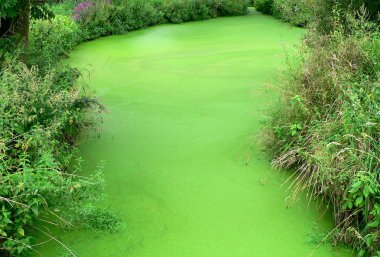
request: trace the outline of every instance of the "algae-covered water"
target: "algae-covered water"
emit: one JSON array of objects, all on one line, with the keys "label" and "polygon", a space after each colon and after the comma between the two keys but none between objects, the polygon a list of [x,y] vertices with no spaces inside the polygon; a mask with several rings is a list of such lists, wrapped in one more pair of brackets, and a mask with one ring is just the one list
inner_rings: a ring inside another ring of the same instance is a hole
[{"label": "algae-covered water", "polygon": [[[124,222],[123,231],[115,235],[98,234],[90,231],[61,232],[58,237],[81,257],[307,257],[317,246],[316,241],[333,228],[330,213],[317,208],[314,202],[310,203],[303,197],[295,203],[286,201],[286,186],[281,186],[288,176],[272,169],[268,160],[260,150],[260,122],[265,116],[264,110],[275,100],[275,90],[269,85],[278,79],[279,70],[284,66],[287,52],[293,53],[292,46],[301,40],[304,31],[281,23],[267,16],[252,11],[250,15],[176,25],[163,25],[119,36],[105,38],[83,44],[71,54],[70,63],[87,71],[90,78],[90,85],[108,109],[100,128],[100,137],[92,137],[81,144],[81,155],[84,159],[84,172],[89,174],[101,160],[105,160],[106,192],[108,196],[102,204],[120,214]],[[312,256],[351,256],[347,251],[324,244],[316,250]],[[59,245],[52,242],[38,249],[45,256],[56,256],[65,252]]]}]

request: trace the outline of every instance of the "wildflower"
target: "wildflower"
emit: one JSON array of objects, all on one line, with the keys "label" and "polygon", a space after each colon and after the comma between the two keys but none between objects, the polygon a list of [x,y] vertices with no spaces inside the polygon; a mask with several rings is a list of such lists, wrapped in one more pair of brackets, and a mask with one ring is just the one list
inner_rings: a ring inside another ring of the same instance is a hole
[{"label": "wildflower", "polygon": [[88,2],[82,2],[78,4],[78,5],[74,7],[73,15],[72,17],[74,21],[80,22],[84,21],[89,15],[91,12],[91,10],[94,5],[94,3],[90,1]]}]

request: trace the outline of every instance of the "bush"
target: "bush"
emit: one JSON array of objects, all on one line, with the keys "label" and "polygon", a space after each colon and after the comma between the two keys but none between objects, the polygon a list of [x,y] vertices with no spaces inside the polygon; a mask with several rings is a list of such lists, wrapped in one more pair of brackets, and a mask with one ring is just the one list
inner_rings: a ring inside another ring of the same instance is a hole
[{"label": "bush", "polygon": [[357,14],[358,20],[350,16],[337,15],[331,25],[333,29],[329,35],[320,34],[314,29],[307,38],[301,63],[290,70],[285,83],[282,99],[272,113],[267,125],[268,150],[274,157],[273,164],[284,169],[292,168],[296,173],[296,192],[304,188],[310,189],[317,196],[322,196],[333,208],[336,227],[333,234],[336,241],[349,243],[358,249],[359,256],[379,256],[380,238],[380,174],[379,170],[380,162],[380,130],[378,125],[380,121],[379,111],[380,107],[380,32],[375,24],[365,21],[365,15]]},{"label": "bush", "polygon": [[78,0],[64,0],[62,1],[54,1],[57,3],[52,4],[51,7],[52,12],[56,15],[60,15],[71,16],[73,15],[73,10],[76,4],[77,1],[78,3]]},{"label": "bush", "polygon": [[89,40],[109,35],[125,34],[129,31],[137,30],[158,24],[167,23],[178,23],[202,20],[213,18],[219,16],[223,16],[242,15],[247,13],[247,8],[249,4],[248,0],[209,0],[205,1],[201,0],[163,0],[139,1],[131,0],[133,1],[122,2],[112,5],[101,3],[91,5],[86,5],[85,11],[77,13],[76,19],[85,35],[84,39]]},{"label": "bush", "polygon": [[250,4],[249,5],[249,1],[245,0],[234,0],[236,1],[230,0],[226,0],[228,1],[224,1],[219,5],[218,12],[218,16],[231,16],[242,15],[246,14],[248,9],[247,9]]},{"label": "bush", "polygon": [[273,6],[274,0],[255,0],[255,6],[256,10],[261,12],[265,14],[272,14],[273,12],[272,8]]},{"label": "bush", "polygon": [[28,69],[24,64],[15,64],[4,69],[0,78],[0,179],[2,183],[0,190],[0,241],[1,247],[0,254],[4,256],[20,254],[29,248],[32,231],[44,231],[33,223],[37,218],[54,212],[55,208],[65,208],[63,206],[78,205],[80,200],[96,197],[95,193],[101,186],[101,179],[97,174],[88,179],[76,177],[75,173],[68,173],[74,141],[80,130],[89,124],[88,116],[85,112],[93,107],[87,96],[81,93],[75,82],[79,74],[74,70],[67,67],[57,68],[51,71],[45,76],[41,77],[36,68]]},{"label": "bush", "polygon": [[36,20],[32,22],[30,30],[30,48],[28,51],[28,65],[35,65],[39,66],[40,70],[44,70],[53,64],[56,64],[62,57],[66,57],[71,50],[82,40],[80,30],[77,24],[70,17],[64,16],[57,16],[53,19],[49,20]]},{"label": "bush", "polygon": [[358,0],[354,1],[346,0],[332,0],[325,3],[327,7],[331,7],[338,6],[341,12],[348,11],[348,10],[356,12],[361,10],[359,9],[363,6],[367,9],[369,17],[373,20],[377,20],[379,12],[380,12],[380,3],[379,1],[367,0]]},{"label": "bush", "polygon": [[9,64],[14,62],[17,61],[17,57],[21,51],[21,47],[18,47],[18,44],[15,38],[3,37],[5,38],[0,38],[0,75],[1,73],[3,68]]},{"label": "bush", "polygon": [[288,22],[296,26],[303,27],[307,25],[312,19],[313,15],[313,11],[315,7],[316,3],[311,0],[298,0],[300,1],[294,0],[255,0],[255,6],[257,10],[266,14],[273,14],[274,17],[279,19],[285,22]]},{"label": "bush", "polygon": [[273,16],[283,21],[288,22],[296,26],[303,27],[307,25],[312,19],[314,3],[309,0],[274,0],[273,6],[272,13],[273,11]]},{"label": "bush", "polygon": [[[334,25],[335,14],[340,13],[363,12],[364,7],[368,19],[375,22],[379,23],[378,15],[380,11],[380,1],[366,0],[358,0],[354,1],[348,0],[332,0],[328,1],[324,0],[319,0],[316,5],[316,29],[321,33],[327,34],[334,31]],[[345,17],[343,15],[342,18],[341,23],[344,27],[348,21],[344,21]]]},{"label": "bush", "polygon": [[164,14],[164,17],[167,22],[172,23],[181,23],[191,21],[202,20],[212,18],[217,16],[217,11],[216,6],[211,5],[211,2],[195,0],[191,1],[185,1],[169,1],[166,3],[161,4],[160,9]]}]

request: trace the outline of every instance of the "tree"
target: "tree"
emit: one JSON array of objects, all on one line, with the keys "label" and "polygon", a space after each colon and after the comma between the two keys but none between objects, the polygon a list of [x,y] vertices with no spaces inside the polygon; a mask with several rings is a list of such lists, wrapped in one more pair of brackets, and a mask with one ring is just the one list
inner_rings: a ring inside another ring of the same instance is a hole
[{"label": "tree", "polygon": [[31,7],[39,7],[42,9],[44,8],[40,6],[44,6],[45,0],[0,0],[0,37],[17,35],[22,42],[27,46],[29,45],[29,28],[31,11]]}]

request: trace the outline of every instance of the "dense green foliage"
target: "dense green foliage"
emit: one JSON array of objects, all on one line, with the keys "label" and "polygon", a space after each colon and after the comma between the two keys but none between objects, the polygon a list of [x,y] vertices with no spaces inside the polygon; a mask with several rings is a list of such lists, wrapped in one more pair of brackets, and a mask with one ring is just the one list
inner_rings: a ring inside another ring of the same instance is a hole
[{"label": "dense green foliage", "polygon": [[2,0],[0,4],[0,18],[11,17],[15,17],[17,14],[18,1],[16,0]]},{"label": "dense green foliage", "polygon": [[378,16],[380,9],[380,2],[371,0],[359,0],[355,1],[349,0],[334,0],[330,1],[320,0],[264,0],[257,0],[253,2],[257,10],[266,14],[273,14],[274,17],[286,22],[288,22],[293,25],[303,27],[312,22],[316,22],[318,25],[316,28],[322,31],[329,31],[332,29],[331,24],[333,24],[333,14],[332,10],[342,13],[347,12],[358,11],[363,7],[367,10],[369,18],[373,21],[378,20]]},{"label": "dense green foliage", "polygon": [[42,69],[47,69],[53,64],[57,63],[62,57],[66,57],[73,48],[82,41],[79,27],[70,17],[57,15],[56,17],[50,20],[36,20],[32,22],[30,30],[30,47],[27,51],[29,59],[29,65],[36,65]]},{"label": "dense green foliage", "polygon": [[95,196],[93,191],[98,189],[100,181],[98,175],[88,179],[83,178],[78,179],[72,170],[68,172],[74,140],[80,130],[87,125],[90,120],[83,110],[91,108],[93,100],[80,93],[80,89],[75,83],[79,72],[67,67],[58,67],[50,71],[43,76],[39,75],[37,68],[28,69],[24,64],[14,64],[7,67],[0,76],[0,176],[1,183],[0,192],[0,232],[1,254],[6,257],[6,253],[15,255],[24,251],[30,243],[30,233],[37,228],[33,225],[37,218],[52,212],[58,206],[63,207],[73,205],[78,205],[80,200]]},{"label": "dense green foliage", "polygon": [[293,25],[303,27],[307,25],[311,21],[313,13],[313,0],[274,0],[272,8],[273,16],[283,21],[288,22]]},{"label": "dense green foliage", "polygon": [[[317,19],[314,20],[316,24],[315,28],[321,33],[329,33],[334,31],[335,16],[337,13],[358,12],[363,12],[364,7],[366,14],[366,19],[379,23],[378,15],[380,11],[380,1],[364,0],[351,1],[347,0],[334,0],[330,1],[320,0],[316,4],[315,8]],[[349,21],[346,21],[344,15],[341,18],[341,24],[344,26],[348,26]]]},{"label": "dense green foliage", "polygon": [[[336,8],[341,10],[343,12],[352,10],[357,11],[363,6],[365,7],[368,13],[368,14],[372,20],[377,20],[380,9],[380,3],[379,1],[367,0],[354,0],[356,1],[348,0],[332,0],[328,1],[320,0],[318,2],[317,0],[318,7],[319,9],[323,9],[327,15],[331,17],[331,10]],[[319,17],[322,18],[324,17]]]},{"label": "dense green foliage", "polygon": [[302,27],[307,25],[311,20],[313,9],[315,6],[315,1],[309,0],[255,0],[255,6],[257,10],[266,14],[273,14],[273,16],[283,21],[291,23],[293,25]]},{"label": "dense green foliage", "polygon": [[273,12],[273,4],[274,0],[255,0],[254,5],[256,9],[257,10],[265,14],[272,14]]},{"label": "dense green foliage", "polygon": [[122,2],[116,5],[98,4],[94,5],[79,22],[83,31],[85,39],[94,39],[102,36],[122,34],[154,25],[165,23],[179,23],[191,21],[203,20],[213,18],[219,16],[242,15],[246,13],[249,3],[245,0],[227,0],[223,1],[215,0],[182,0],[178,1],[157,0],[153,1],[134,1]]},{"label": "dense green foliage", "polygon": [[295,188],[296,193],[306,188],[316,196],[322,196],[333,209],[336,228],[331,234],[334,240],[351,244],[358,250],[359,256],[380,256],[380,171],[379,118],[380,100],[380,33],[376,24],[365,20],[368,16],[362,13],[351,15],[341,14],[333,9],[329,35],[313,28],[305,40],[301,63],[292,67],[283,81],[285,83],[282,98],[272,113],[267,128],[268,150],[274,157],[274,165],[282,168],[294,170],[296,179]]}]

